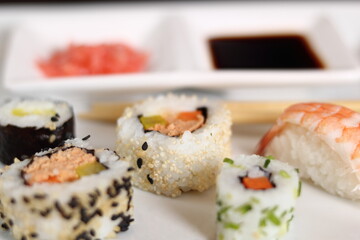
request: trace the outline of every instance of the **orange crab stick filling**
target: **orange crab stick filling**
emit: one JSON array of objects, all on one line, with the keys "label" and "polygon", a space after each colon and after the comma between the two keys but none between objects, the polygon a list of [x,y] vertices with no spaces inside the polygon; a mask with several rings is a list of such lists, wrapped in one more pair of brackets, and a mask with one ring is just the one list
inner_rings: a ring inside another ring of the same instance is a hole
[{"label": "orange crab stick filling", "polygon": [[267,177],[262,177],[254,178],[244,177],[242,180],[243,184],[247,189],[260,190],[268,189],[273,188],[273,186],[270,181]]},{"label": "orange crab stick filling", "polygon": [[83,149],[76,147],[71,148],[57,151],[50,156],[46,156],[34,157],[34,161],[29,165],[23,169],[24,177],[27,183],[27,184],[31,185],[35,183],[57,183],[68,182],[76,180],[82,177],[82,173],[87,173],[83,175],[89,175],[89,169],[91,169],[91,174],[99,172],[105,169],[105,168],[102,164],[98,162],[95,156],[87,152]]},{"label": "orange crab stick filling", "polygon": [[190,112],[182,112],[178,113],[175,117],[173,116],[168,116],[167,118],[157,115],[153,116],[141,117],[140,120],[145,130],[157,131],[163,134],[170,136],[177,136],[182,135],[186,130],[191,132],[199,128],[203,125],[205,120],[203,115],[201,111],[192,111]]}]

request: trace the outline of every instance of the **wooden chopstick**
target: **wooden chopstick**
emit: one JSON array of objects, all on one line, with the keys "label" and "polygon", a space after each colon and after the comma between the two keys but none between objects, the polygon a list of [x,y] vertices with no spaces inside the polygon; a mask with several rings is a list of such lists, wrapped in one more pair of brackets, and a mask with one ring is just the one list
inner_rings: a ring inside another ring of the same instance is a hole
[{"label": "wooden chopstick", "polygon": [[[226,101],[225,103],[231,112],[232,118],[234,124],[261,123],[269,123],[274,122],[279,115],[289,106],[300,101],[272,101],[262,102],[264,101],[254,102]],[[130,106],[135,103],[123,102],[98,102],[93,104],[88,112],[80,113],[79,117],[83,119],[108,122],[115,122],[122,114],[126,107]],[[354,110],[355,111],[360,112],[360,100],[347,100],[343,101],[328,101],[331,103],[344,106]]]}]

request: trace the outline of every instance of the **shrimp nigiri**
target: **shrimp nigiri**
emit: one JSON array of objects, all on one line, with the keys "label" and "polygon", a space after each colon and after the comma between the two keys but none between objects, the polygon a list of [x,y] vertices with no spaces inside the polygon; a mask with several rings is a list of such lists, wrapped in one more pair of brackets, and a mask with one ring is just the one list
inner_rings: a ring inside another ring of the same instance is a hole
[{"label": "shrimp nigiri", "polygon": [[279,118],[276,123],[265,135],[261,140],[257,148],[257,154],[264,155],[272,155],[281,160],[289,163],[300,170],[301,177],[305,179],[309,179],[329,192],[343,197],[355,200],[360,199],[360,114],[344,107],[325,103],[301,103],[290,106]]}]

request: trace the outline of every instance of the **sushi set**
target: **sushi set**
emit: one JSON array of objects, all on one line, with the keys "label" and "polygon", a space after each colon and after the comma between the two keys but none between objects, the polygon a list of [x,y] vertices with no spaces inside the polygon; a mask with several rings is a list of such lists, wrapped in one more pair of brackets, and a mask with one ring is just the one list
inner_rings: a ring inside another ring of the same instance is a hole
[{"label": "sushi set", "polygon": [[[340,198],[358,201],[360,188],[357,168],[360,154],[359,128],[360,124],[360,113],[341,106],[327,103],[300,103],[289,106],[279,117],[276,122],[260,141],[253,155],[231,155],[231,114],[224,104],[193,96],[167,94],[150,98],[126,108],[117,121],[115,151],[108,148],[96,149],[89,145],[90,135],[83,138],[74,138],[73,110],[69,104],[59,101],[32,99],[10,99],[0,105],[1,117],[0,160],[6,165],[0,172],[0,225],[4,231],[9,231],[14,239],[38,239],[42,240],[63,239],[113,239],[132,228],[136,206],[133,196],[134,188],[162,198],[176,199],[190,192],[199,194],[216,185],[216,196],[213,201],[216,211],[213,221],[216,225],[216,239],[287,239],[287,234],[294,224],[296,201],[301,195],[303,185],[299,177]],[[29,131],[33,131],[31,141],[26,137]]]},{"label": "sushi set", "polygon": [[151,7],[120,7],[97,15],[97,9],[69,11],[66,18],[50,13],[27,17],[13,25],[8,36],[0,92],[9,96],[0,100],[0,239],[5,240],[73,240],[126,239],[222,240],[243,239],[249,240],[360,239],[359,177],[360,145],[360,105],[358,100],[340,101],[329,96],[328,101],[282,101],[269,101],[265,95],[258,102],[234,101],[224,92],[244,88],[346,85],[360,82],[360,66],[332,15],[300,10],[289,12],[271,7],[266,11],[240,4],[238,8],[220,4],[211,6],[179,4],[175,9],[158,5]]}]

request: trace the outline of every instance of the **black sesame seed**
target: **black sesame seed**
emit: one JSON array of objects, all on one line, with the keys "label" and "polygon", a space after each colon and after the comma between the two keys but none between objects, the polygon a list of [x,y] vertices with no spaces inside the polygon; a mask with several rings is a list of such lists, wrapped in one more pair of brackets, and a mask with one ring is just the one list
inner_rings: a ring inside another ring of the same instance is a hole
[{"label": "black sesame seed", "polygon": [[78,206],[78,199],[77,198],[73,196],[70,201],[69,203],[68,201],[68,206],[72,208],[74,208]]},{"label": "black sesame seed", "polygon": [[68,219],[67,220],[72,218],[72,213],[66,213],[61,205],[58,201],[55,201],[55,208],[64,219]]},{"label": "black sesame seed", "polygon": [[22,235],[21,240],[27,240],[27,239],[24,235],[23,237]]},{"label": "black sesame seed", "polygon": [[29,203],[30,201],[30,199],[29,198],[24,196],[23,199],[23,200],[25,203]]},{"label": "black sesame seed", "polygon": [[37,199],[44,199],[48,196],[45,194],[34,194],[34,198]]},{"label": "black sesame seed", "polygon": [[81,223],[79,223],[73,227],[73,229],[74,231],[78,229],[80,227]]},{"label": "black sesame seed", "polygon": [[131,196],[128,190],[128,195],[129,197],[127,205],[127,211],[129,211],[131,207],[132,194]]},{"label": "black sesame seed", "polygon": [[148,173],[147,178],[151,185],[152,184],[153,184],[154,181],[153,180]]},{"label": "black sesame seed", "polygon": [[81,139],[84,141],[88,140],[91,136],[92,135],[88,135],[85,137]]},{"label": "black sesame seed", "polygon": [[130,167],[126,170],[129,171],[133,171],[136,170],[132,167]]},{"label": "black sesame seed", "polygon": [[51,116],[51,121],[53,122],[57,122],[59,119],[57,117],[53,116],[52,118]]},{"label": "black sesame seed", "polygon": [[142,158],[138,158],[137,161],[137,165],[139,169],[142,167],[143,162]]},{"label": "black sesame seed", "polygon": [[60,118],[60,115],[57,113],[54,115],[58,118]]},{"label": "black sesame seed", "polygon": [[121,222],[117,225],[120,227],[120,231],[122,232],[127,231],[129,226],[132,221],[133,221],[135,220],[130,217],[132,216],[123,216]]},{"label": "black sesame seed", "polygon": [[96,209],[94,212],[90,213],[87,212],[86,208],[81,208],[80,211],[80,219],[83,223],[87,224],[91,219],[98,215],[99,216],[101,217],[103,214],[101,210],[100,209]]},{"label": "black sesame seed", "polygon": [[1,218],[5,218],[5,215],[1,212],[0,211],[0,216]]},{"label": "black sesame seed", "polygon": [[91,207],[95,206],[95,205],[97,201],[98,196],[97,196],[95,192],[95,194],[89,193],[88,195],[90,199],[89,202],[89,204]]},{"label": "black sesame seed", "polygon": [[92,228],[90,231],[90,235],[93,236],[97,235],[96,234],[96,233]]},{"label": "black sesame seed", "polygon": [[10,201],[12,204],[16,204],[16,200],[13,198],[12,197]]},{"label": "black sesame seed", "polygon": [[4,223],[0,225],[2,226],[1,227],[6,230],[9,230],[9,226],[5,223]]},{"label": "black sesame seed", "polygon": [[114,202],[110,205],[113,207],[117,207],[118,205],[118,203],[116,202]]},{"label": "black sesame seed", "polygon": [[44,217],[47,217],[45,216],[49,215],[49,213],[50,213],[52,209],[51,208],[47,208],[43,211],[40,211],[40,215]]},{"label": "black sesame seed", "polygon": [[32,233],[29,235],[33,238],[37,238],[38,234],[36,233]]},{"label": "black sesame seed", "polygon": [[148,149],[148,145],[147,142],[144,142],[142,146],[142,150],[145,151]]},{"label": "black sesame seed", "polygon": [[119,213],[121,214],[114,214],[111,216],[111,220],[114,221],[121,217],[124,217],[123,213]]},{"label": "black sesame seed", "polygon": [[13,222],[10,218],[9,223],[9,224],[12,228],[13,225]]},{"label": "black sesame seed", "polygon": [[89,236],[87,231],[85,231],[81,233],[74,239],[77,240],[89,240],[93,239]]},{"label": "black sesame seed", "polygon": [[95,192],[98,196],[101,196],[101,191],[98,189],[96,189]]}]

